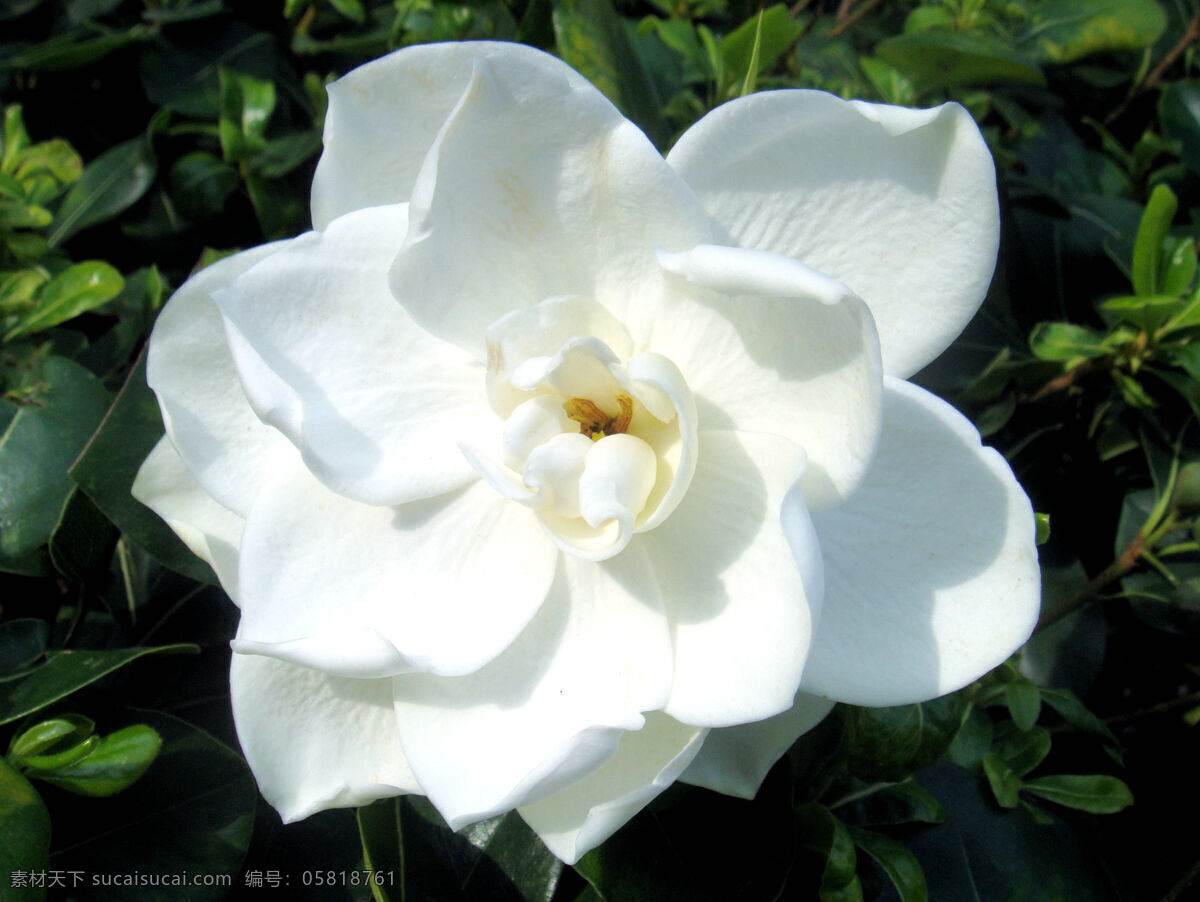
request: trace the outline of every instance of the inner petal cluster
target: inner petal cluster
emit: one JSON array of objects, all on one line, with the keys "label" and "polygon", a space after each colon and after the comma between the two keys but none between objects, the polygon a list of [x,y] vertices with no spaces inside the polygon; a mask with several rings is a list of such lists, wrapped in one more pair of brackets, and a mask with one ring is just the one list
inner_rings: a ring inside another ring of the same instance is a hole
[{"label": "inner petal cluster", "polygon": [[647,351],[636,353],[627,331],[607,310],[592,300],[572,296],[548,299],[537,306],[506,315],[488,330],[488,395],[492,408],[502,420],[490,441],[461,447],[470,464],[501,494],[534,510],[551,539],[566,552],[586,560],[606,560],[622,551],[636,533],[652,529],[666,518],[683,497],[695,469],[696,419],[694,400],[678,368],[664,356]]}]

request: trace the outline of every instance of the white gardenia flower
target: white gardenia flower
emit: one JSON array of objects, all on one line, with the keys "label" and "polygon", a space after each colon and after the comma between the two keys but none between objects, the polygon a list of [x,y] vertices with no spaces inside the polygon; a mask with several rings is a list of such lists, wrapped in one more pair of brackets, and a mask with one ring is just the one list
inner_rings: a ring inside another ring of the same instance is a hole
[{"label": "white gardenia flower", "polygon": [[144,463],[133,491],[213,567],[242,614],[230,679],[240,743],[264,795],[286,820],[403,793],[426,794],[454,829],[514,807],[562,860],[574,863],[676,779],[750,797],[783,750],[839,702],[885,706],[930,699],[965,685],[1006,659],[1030,634],[1039,606],[1032,508],[1004,461],[951,406],[903,380],[944,350],[980,305],[994,268],[999,228],[993,162],[970,115],[954,103],[924,111],[854,102],[800,89],[759,94],[723,105],[690,129],[666,158],[593,87],[557,59],[517,44],[469,43],[411,47],[366,65],[331,85],[324,151],[313,185],[314,232],[225,258],[189,279],[163,310],[150,341],[149,380],[159,399],[168,434]]}]

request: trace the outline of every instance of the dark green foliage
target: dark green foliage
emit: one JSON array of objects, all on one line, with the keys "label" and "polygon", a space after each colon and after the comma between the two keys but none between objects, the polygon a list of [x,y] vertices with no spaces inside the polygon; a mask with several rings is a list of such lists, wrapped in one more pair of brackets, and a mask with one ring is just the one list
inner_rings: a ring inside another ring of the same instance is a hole
[{"label": "dark green foliage", "polygon": [[[0,546],[0,851],[0,897],[40,900],[43,890],[9,885],[9,872],[57,869],[226,875],[229,886],[89,888],[88,900],[257,898],[247,876],[289,873],[288,899],[342,898],[328,886],[300,885],[302,869],[373,870],[380,879],[342,893],[357,900],[895,900],[1185,898],[1198,851],[1178,825],[1200,802],[1194,764],[1200,751],[1200,429],[1200,280],[1196,279],[1200,224],[1200,8],[1194,0],[830,0],[763,6],[717,0],[0,0]],[[801,87],[914,107],[959,101],[977,118],[997,162],[1004,235],[995,285],[968,332],[916,379],[956,403],[1012,464],[1038,509],[1044,582],[1043,627],[1024,652],[971,686],[930,703],[882,709],[842,706],[793,746],[751,802],[675,785],[575,867],[562,866],[513,812],[453,834],[424,799],[387,800],[284,827],[261,798],[233,741],[226,677],[236,615],[205,565],[128,492],[139,465],[163,433],[160,412],[145,382],[144,342],[172,287],[225,253],[308,229],[308,187],[320,149],[328,81],[389,50],[421,42],[466,39],[517,40],[557,53],[590,79],[664,151],[707,110],[752,90]]]}]

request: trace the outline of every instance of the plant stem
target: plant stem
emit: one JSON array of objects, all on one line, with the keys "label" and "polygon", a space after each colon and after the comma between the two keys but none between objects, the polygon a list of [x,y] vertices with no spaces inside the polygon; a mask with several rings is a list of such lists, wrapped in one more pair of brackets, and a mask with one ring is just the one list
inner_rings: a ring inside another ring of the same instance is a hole
[{"label": "plant stem", "polygon": [[1055,610],[1042,613],[1034,632],[1044,629],[1094,598],[1109,585],[1124,576],[1137,565],[1146,549],[1146,543],[1143,533],[1140,529],[1131,541],[1112,563],[1102,571],[1074,596]]}]

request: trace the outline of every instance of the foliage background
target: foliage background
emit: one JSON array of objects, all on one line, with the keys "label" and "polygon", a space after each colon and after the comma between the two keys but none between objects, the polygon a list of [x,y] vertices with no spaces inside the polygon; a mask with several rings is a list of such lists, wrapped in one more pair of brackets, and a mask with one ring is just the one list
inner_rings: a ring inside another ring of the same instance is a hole
[{"label": "foliage background", "polygon": [[[1195,278],[1200,179],[1199,3],[1194,0],[811,0],[765,7],[733,0],[0,0],[0,92],[5,114],[0,162],[0,708],[0,898],[157,899],[542,899],[546,900],[1183,899],[1200,885],[1200,850],[1188,822],[1200,801],[1200,527],[1200,286]],[[140,355],[157,309],[190,272],[228,252],[307,229],[307,190],[320,146],[325,82],[380,54],[416,42],[483,38],[522,41],[557,53],[592,80],[665,151],[689,124],[721,102],[759,88],[814,87],[861,99],[924,106],[957,99],[979,120],[997,161],[1003,220],[1002,254],[989,300],[962,338],[916,380],[954,402],[1008,458],[1050,526],[1043,548],[1043,626],[1023,653],[972,687],[926,705],[874,710],[841,706],[776,767],[753,803],[676,786],[575,868],[562,868],[513,814],[452,835],[421,798],[325,813],[286,828],[259,796],[238,751],[229,712],[226,675],[236,614],[207,569],[127,492],[136,468],[163,430]],[[69,873],[230,875],[228,886],[72,887]]]}]

